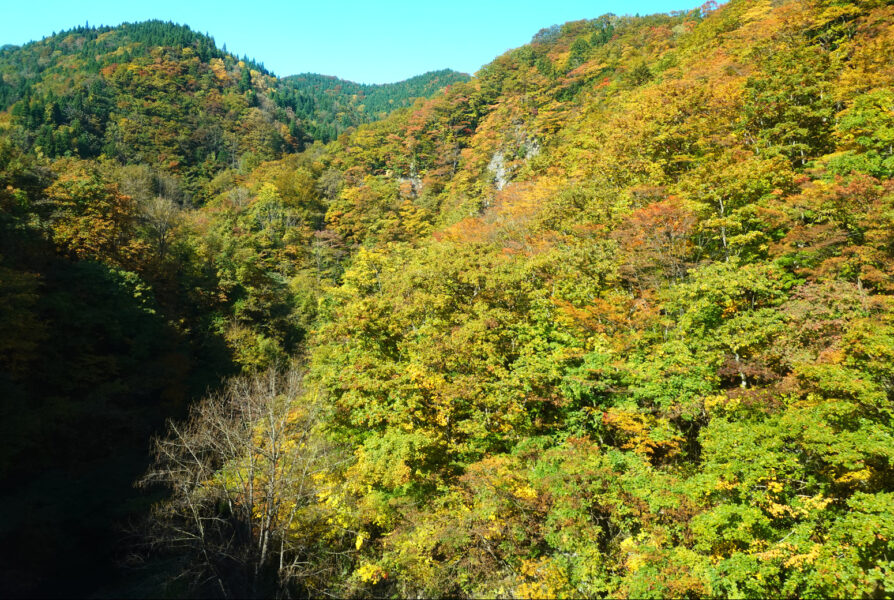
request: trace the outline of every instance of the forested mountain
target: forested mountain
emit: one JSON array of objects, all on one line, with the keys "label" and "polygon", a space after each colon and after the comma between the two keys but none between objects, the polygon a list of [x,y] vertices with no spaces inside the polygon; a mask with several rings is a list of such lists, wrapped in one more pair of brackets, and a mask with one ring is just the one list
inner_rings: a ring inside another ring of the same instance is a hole
[{"label": "forested mountain", "polygon": [[[228,238],[238,224],[214,220],[223,241],[210,232],[197,247],[183,234],[198,225],[190,209],[225,191],[242,204],[255,196],[239,185],[256,180],[252,173],[263,161],[286,156],[314,141],[302,128],[305,122],[324,125],[330,117],[311,109],[300,116],[270,100],[281,82],[256,62],[234,57],[216,47],[212,39],[184,27],[156,21],[114,27],[81,27],[23,46],[0,49],[0,209],[0,413],[5,443],[0,450],[2,562],[0,588],[9,594],[69,596],[110,584],[111,557],[128,554],[118,543],[128,519],[148,506],[133,494],[132,483],[146,467],[149,436],[169,417],[181,415],[191,399],[252,361],[251,354],[281,357],[298,351],[311,301],[293,300],[285,277],[271,269],[263,239],[255,251]],[[309,245],[310,234],[321,224],[324,207],[302,195],[303,206],[287,215],[290,232],[274,241],[289,244],[283,270]],[[409,93],[433,94],[450,79],[440,72],[399,88],[398,103]],[[312,180],[290,172],[297,194],[315,194]],[[256,331],[241,323],[252,314],[251,323],[264,323]],[[216,262],[229,252],[233,260],[227,267]],[[62,564],[47,565],[57,556],[67,556]],[[215,215],[214,202],[203,209]],[[389,86],[378,86],[379,98]]]},{"label": "forested mountain", "polygon": [[198,192],[197,186],[219,170],[246,160],[255,162],[280,157],[284,152],[301,149],[305,140],[293,115],[275,109],[265,96],[276,80],[260,65],[239,60],[217,49],[212,39],[181,26],[157,21],[115,27],[77,28],[19,48],[5,48],[0,56],[0,71],[6,88],[0,95],[4,106],[12,105],[10,113],[25,146],[50,157],[73,156],[92,159],[103,155],[119,162],[152,164],[179,176],[186,187]]},{"label": "forested mountain", "polygon": [[358,84],[333,77],[309,73],[283,78],[273,98],[278,106],[291,109],[302,121],[304,129],[312,138],[327,142],[333,140],[350,127],[380,119],[396,109],[410,106],[416,98],[433,96],[440,89],[455,83],[468,81],[469,76],[446,69],[423,74],[400,82],[388,84]]},{"label": "forested mountain", "polygon": [[255,165],[302,149],[313,140],[328,141],[350,127],[380,118],[395,109],[409,105],[416,97],[429,97],[452,82],[468,80],[467,76],[450,71],[434,72],[395,84],[370,86],[314,75],[304,75],[280,80],[255,61],[237,58],[217,48],[213,39],[171,22],[152,21],[111,27],[81,27],[20,47],[5,46],[0,52],[0,109],[9,109],[21,144],[49,157],[74,156],[85,158],[108,157],[125,164],[150,164],[177,176],[184,188],[202,197],[202,186],[223,168]]},{"label": "forested mountain", "polygon": [[[154,140],[139,157],[111,152],[59,155],[36,144],[41,126],[19,108],[77,88],[37,84],[4,114],[0,158],[0,392],[3,398],[5,514],[26,515],[3,526],[5,588],[21,596],[83,590],[169,596],[504,597],[890,597],[894,590],[894,4],[884,0],[732,0],[687,12],[637,17],[609,15],[547,28],[463,81],[452,82],[445,92],[339,134],[335,141],[269,151],[223,115],[221,127],[250,158],[197,163],[150,121],[140,131]],[[259,70],[239,89],[244,67],[224,62],[228,83],[216,84],[240,111],[257,111],[287,129],[305,113],[378,114],[377,89],[344,103],[326,91],[350,85],[303,75],[280,84]],[[122,488],[138,459],[112,485],[99,484],[97,456],[128,441],[135,457],[164,417],[176,417],[154,446],[141,497]],[[131,557],[123,585],[80,561],[53,577],[53,554],[89,547],[92,535],[103,537],[105,557]],[[63,507],[46,500],[78,482],[104,490]],[[154,500],[152,512],[126,544],[107,525],[143,514]]]}]

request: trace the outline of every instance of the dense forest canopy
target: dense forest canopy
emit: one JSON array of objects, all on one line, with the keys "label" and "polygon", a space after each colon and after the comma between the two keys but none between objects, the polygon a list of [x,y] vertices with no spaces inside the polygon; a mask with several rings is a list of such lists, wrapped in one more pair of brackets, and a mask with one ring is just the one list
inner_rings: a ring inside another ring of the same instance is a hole
[{"label": "dense forest canopy", "polygon": [[[110,595],[412,597],[891,597],[894,584],[894,4],[885,0],[732,0],[689,11],[638,17],[607,15],[542,29],[528,44],[500,56],[469,79],[442,70],[390,86],[363,86],[313,74],[278,79],[253,62],[237,60],[186,28],[156,23],[76,30],[1,53],[0,178],[0,392],[5,443],[0,468],[9,513],[24,516],[3,524],[3,587],[18,596],[86,591]],[[105,576],[85,554],[50,576],[53,553],[98,546],[105,561],[129,556],[121,580]],[[125,540],[109,525],[142,516],[137,532]],[[129,453],[113,465],[100,459],[122,447]],[[62,506],[53,492],[79,499]]]},{"label": "dense forest canopy", "polygon": [[364,85],[313,75],[279,79],[254,60],[239,59],[216,47],[214,39],[173,23],[151,21],[112,27],[79,27],[23,46],[0,49],[0,109],[9,109],[20,145],[49,157],[109,158],[123,164],[148,164],[174,174],[186,190],[202,198],[208,193],[200,187],[225,168],[254,165],[301,150],[314,140],[328,141],[352,127],[384,117],[393,110],[410,105],[415,98],[431,96],[449,84],[468,80],[468,76],[448,70],[429,73],[396,84]]},{"label": "dense forest canopy", "polygon": [[329,76],[307,73],[284,78],[272,97],[279,107],[289,108],[302,119],[305,129],[312,138],[327,142],[336,139],[339,134],[356,125],[378,120],[397,109],[411,106],[416,98],[429,97],[444,87],[468,80],[468,76],[448,69],[426,73],[394,84],[359,84]]}]

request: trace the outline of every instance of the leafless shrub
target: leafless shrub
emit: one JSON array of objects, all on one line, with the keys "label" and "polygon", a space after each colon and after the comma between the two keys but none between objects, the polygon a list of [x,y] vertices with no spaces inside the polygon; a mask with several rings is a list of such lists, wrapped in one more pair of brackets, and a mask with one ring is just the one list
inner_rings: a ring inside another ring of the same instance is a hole
[{"label": "leafless shrub", "polygon": [[167,437],[155,441],[153,465],[138,485],[162,485],[170,489],[170,497],[154,509],[148,537],[151,548],[181,556],[184,565],[181,574],[195,592],[232,597],[283,597],[324,594],[350,549],[349,534],[334,534],[317,495],[317,480],[339,462],[336,450],[316,434],[321,409],[316,405],[299,403],[302,377],[294,370],[281,374],[271,370],[261,374],[233,379],[219,392],[198,403],[185,424],[170,422]]}]

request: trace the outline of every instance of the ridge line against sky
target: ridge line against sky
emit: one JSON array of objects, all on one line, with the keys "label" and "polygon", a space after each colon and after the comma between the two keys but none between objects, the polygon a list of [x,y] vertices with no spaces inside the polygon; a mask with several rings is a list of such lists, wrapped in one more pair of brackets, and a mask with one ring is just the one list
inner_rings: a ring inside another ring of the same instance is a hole
[{"label": "ridge line against sky", "polygon": [[88,0],[81,2],[48,0],[30,3],[16,3],[4,8],[4,17],[0,24],[0,44],[20,45],[87,23],[94,26],[159,19],[187,25],[194,30],[211,35],[219,46],[240,57],[247,54],[281,77],[302,73],[321,73],[360,83],[387,83],[399,81],[430,71],[448,68],[472,74],[507,50],[526,44],[539,29],[573,20],[592,19],[606,13],[635,14],[690,10],[703,4],[703,0],[554,0],[550,2],[522,2],[459,0],[450,3],[401,1],[372,3],[355,1],[313,3],[300,1],[272,0],[262,4],[227,2],[159,0],[150,3],[126,4],[118,0]]}]

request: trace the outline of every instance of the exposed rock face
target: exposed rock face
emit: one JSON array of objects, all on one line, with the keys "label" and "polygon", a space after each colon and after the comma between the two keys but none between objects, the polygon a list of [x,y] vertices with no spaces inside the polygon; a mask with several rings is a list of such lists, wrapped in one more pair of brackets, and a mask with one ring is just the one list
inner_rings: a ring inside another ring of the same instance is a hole
[{"label": "exposed rock face", "polygon": [[539,141],[535,138],[526,138],[522,146],[525,151],[525,160],[529,160],[539,155],[541,148]]},{"label": "exposed rock face", "polygon": [[415,162],[410,165],[409,173],[407,177],[399,177],[398,182],[401,187],[408,187],[414,198],[418,198],[422,194],[423,188],[423,182],[416,168]]},{"label": "exposed rock face", "polygon": [[[513,175],[521,166],[522,160],[526,162],[538,155],[541,149],[539,141],[533,137],[528,137],[527,133],[523,131],[521,127],[516,127],[514,144],[510,144],[510,149],[497,149],[487,167],[488,171],[492,173],[494,185],[497,191],[503,190],[511,180]],[[509,157],[507,162],[507,152]]]},{"label": "exposed rock face", "polygon": [[494,185],[498,191],[503,189],[509,183],[509,172],[507,168],[504,155],[502,151],[498,150],[493,156],[488,166],[488,171],[492,172],[494,176]]}]

